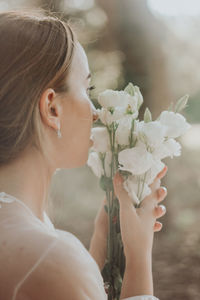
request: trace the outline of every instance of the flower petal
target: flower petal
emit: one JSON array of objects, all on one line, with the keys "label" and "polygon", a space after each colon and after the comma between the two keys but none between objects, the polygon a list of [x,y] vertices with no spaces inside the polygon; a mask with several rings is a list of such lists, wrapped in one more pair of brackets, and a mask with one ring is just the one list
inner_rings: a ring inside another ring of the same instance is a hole
[{"label": "flower petal", "polygon": [[145,145],[141,143],[140,145],[130,149],[126,149],[119,152],[119,156],[118,157],[119,163],[123,165],[122,167],[119,167],[119,169],[128,171],[132,173],[134,175],[139,175],[144,173],[149,169],[150,169],[153,164],[153,158],[152,154],[147,151]]}]

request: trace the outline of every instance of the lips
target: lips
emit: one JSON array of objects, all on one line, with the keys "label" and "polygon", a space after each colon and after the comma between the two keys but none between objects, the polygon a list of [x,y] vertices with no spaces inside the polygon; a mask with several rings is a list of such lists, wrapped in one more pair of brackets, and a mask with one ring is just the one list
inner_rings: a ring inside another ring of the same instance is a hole
[{"label": "lips", "polygon": [[93,145],[94,143],[93,139],[93,135],[91,131],[90,140],[90,144]]},{"label": "lips", "polygon": [[93,145],[94,143],[94,142],[90,137],[90,144]]}]

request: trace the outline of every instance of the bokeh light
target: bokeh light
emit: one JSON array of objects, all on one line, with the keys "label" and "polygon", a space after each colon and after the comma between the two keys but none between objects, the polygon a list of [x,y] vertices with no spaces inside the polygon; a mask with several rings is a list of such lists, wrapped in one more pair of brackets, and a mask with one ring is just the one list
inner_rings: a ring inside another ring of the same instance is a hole
[{"label": "bokeh light", "polygon": [[161,15],[170,16],[195,16],[200,15],[200,1],[198,0],[148,0],[148,3],[149,7],[152,11]]}]

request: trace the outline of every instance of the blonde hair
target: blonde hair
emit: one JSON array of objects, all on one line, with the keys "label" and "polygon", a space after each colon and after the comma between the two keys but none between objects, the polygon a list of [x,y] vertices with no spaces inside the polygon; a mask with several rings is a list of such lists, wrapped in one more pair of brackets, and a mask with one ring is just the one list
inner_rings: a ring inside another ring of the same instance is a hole
[{"label": "blonde hair", "polygon": [[68,89],[66,78],[68,74],[74,51],[75,35],[69,24],[54,16],[50,15],[45,15],[45,11],[29,12],[10,11],[8,12],[0,13],[0,165],[5,164],[16,158],[28,145],[33,145],[42,150],[41,141],[42,137],[40,123],[40,115],[38,102],[44,90],[51,86],[57,93],[66,93]]}]

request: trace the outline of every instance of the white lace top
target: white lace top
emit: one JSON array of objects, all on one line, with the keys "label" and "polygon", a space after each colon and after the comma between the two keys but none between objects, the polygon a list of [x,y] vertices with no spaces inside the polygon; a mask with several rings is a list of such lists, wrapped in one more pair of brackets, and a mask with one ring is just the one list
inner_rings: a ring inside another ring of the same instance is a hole
[{"label": "white lace top", "polygon": [[[85,262],[93,265],[98,276],[99,281],[103,286],[103,280],[97,264],[90,254],[81,242],[74,236],[71,233],[56,229],[46,213],[44,213],[44,222],[35,216],[29,207],[24,202],[5,192],[0,192],[0,274],[0,299],[5,300],[11,300],[26,299],[24,298],[18,297],[27,279],[31,277],[33,273],[50,253],[60,239],[67,241],[72,240],[80,247],[80,259],[84,257]],[[33,253],[31,253],[31,244],[37,243],[36,231],[44,234],[44,243],[40,243],[38,246],[40,255],[38,257]],[[152,295],[141,295],[127,298],[122,300],[160,300]],[[102,295],[102,300],[107,300],[107,295],[104,291]],[[27,255],[32,255],[28,262],[23,258]],[[16,259],[16,249],[20,249],[20,251],[17,257],[20,259]],[[30,300],[36,300],[33,296]],[[28,243],[25,243],[25,238]],[[10,276],[14,273],[15,272],[14,276]]]}]

